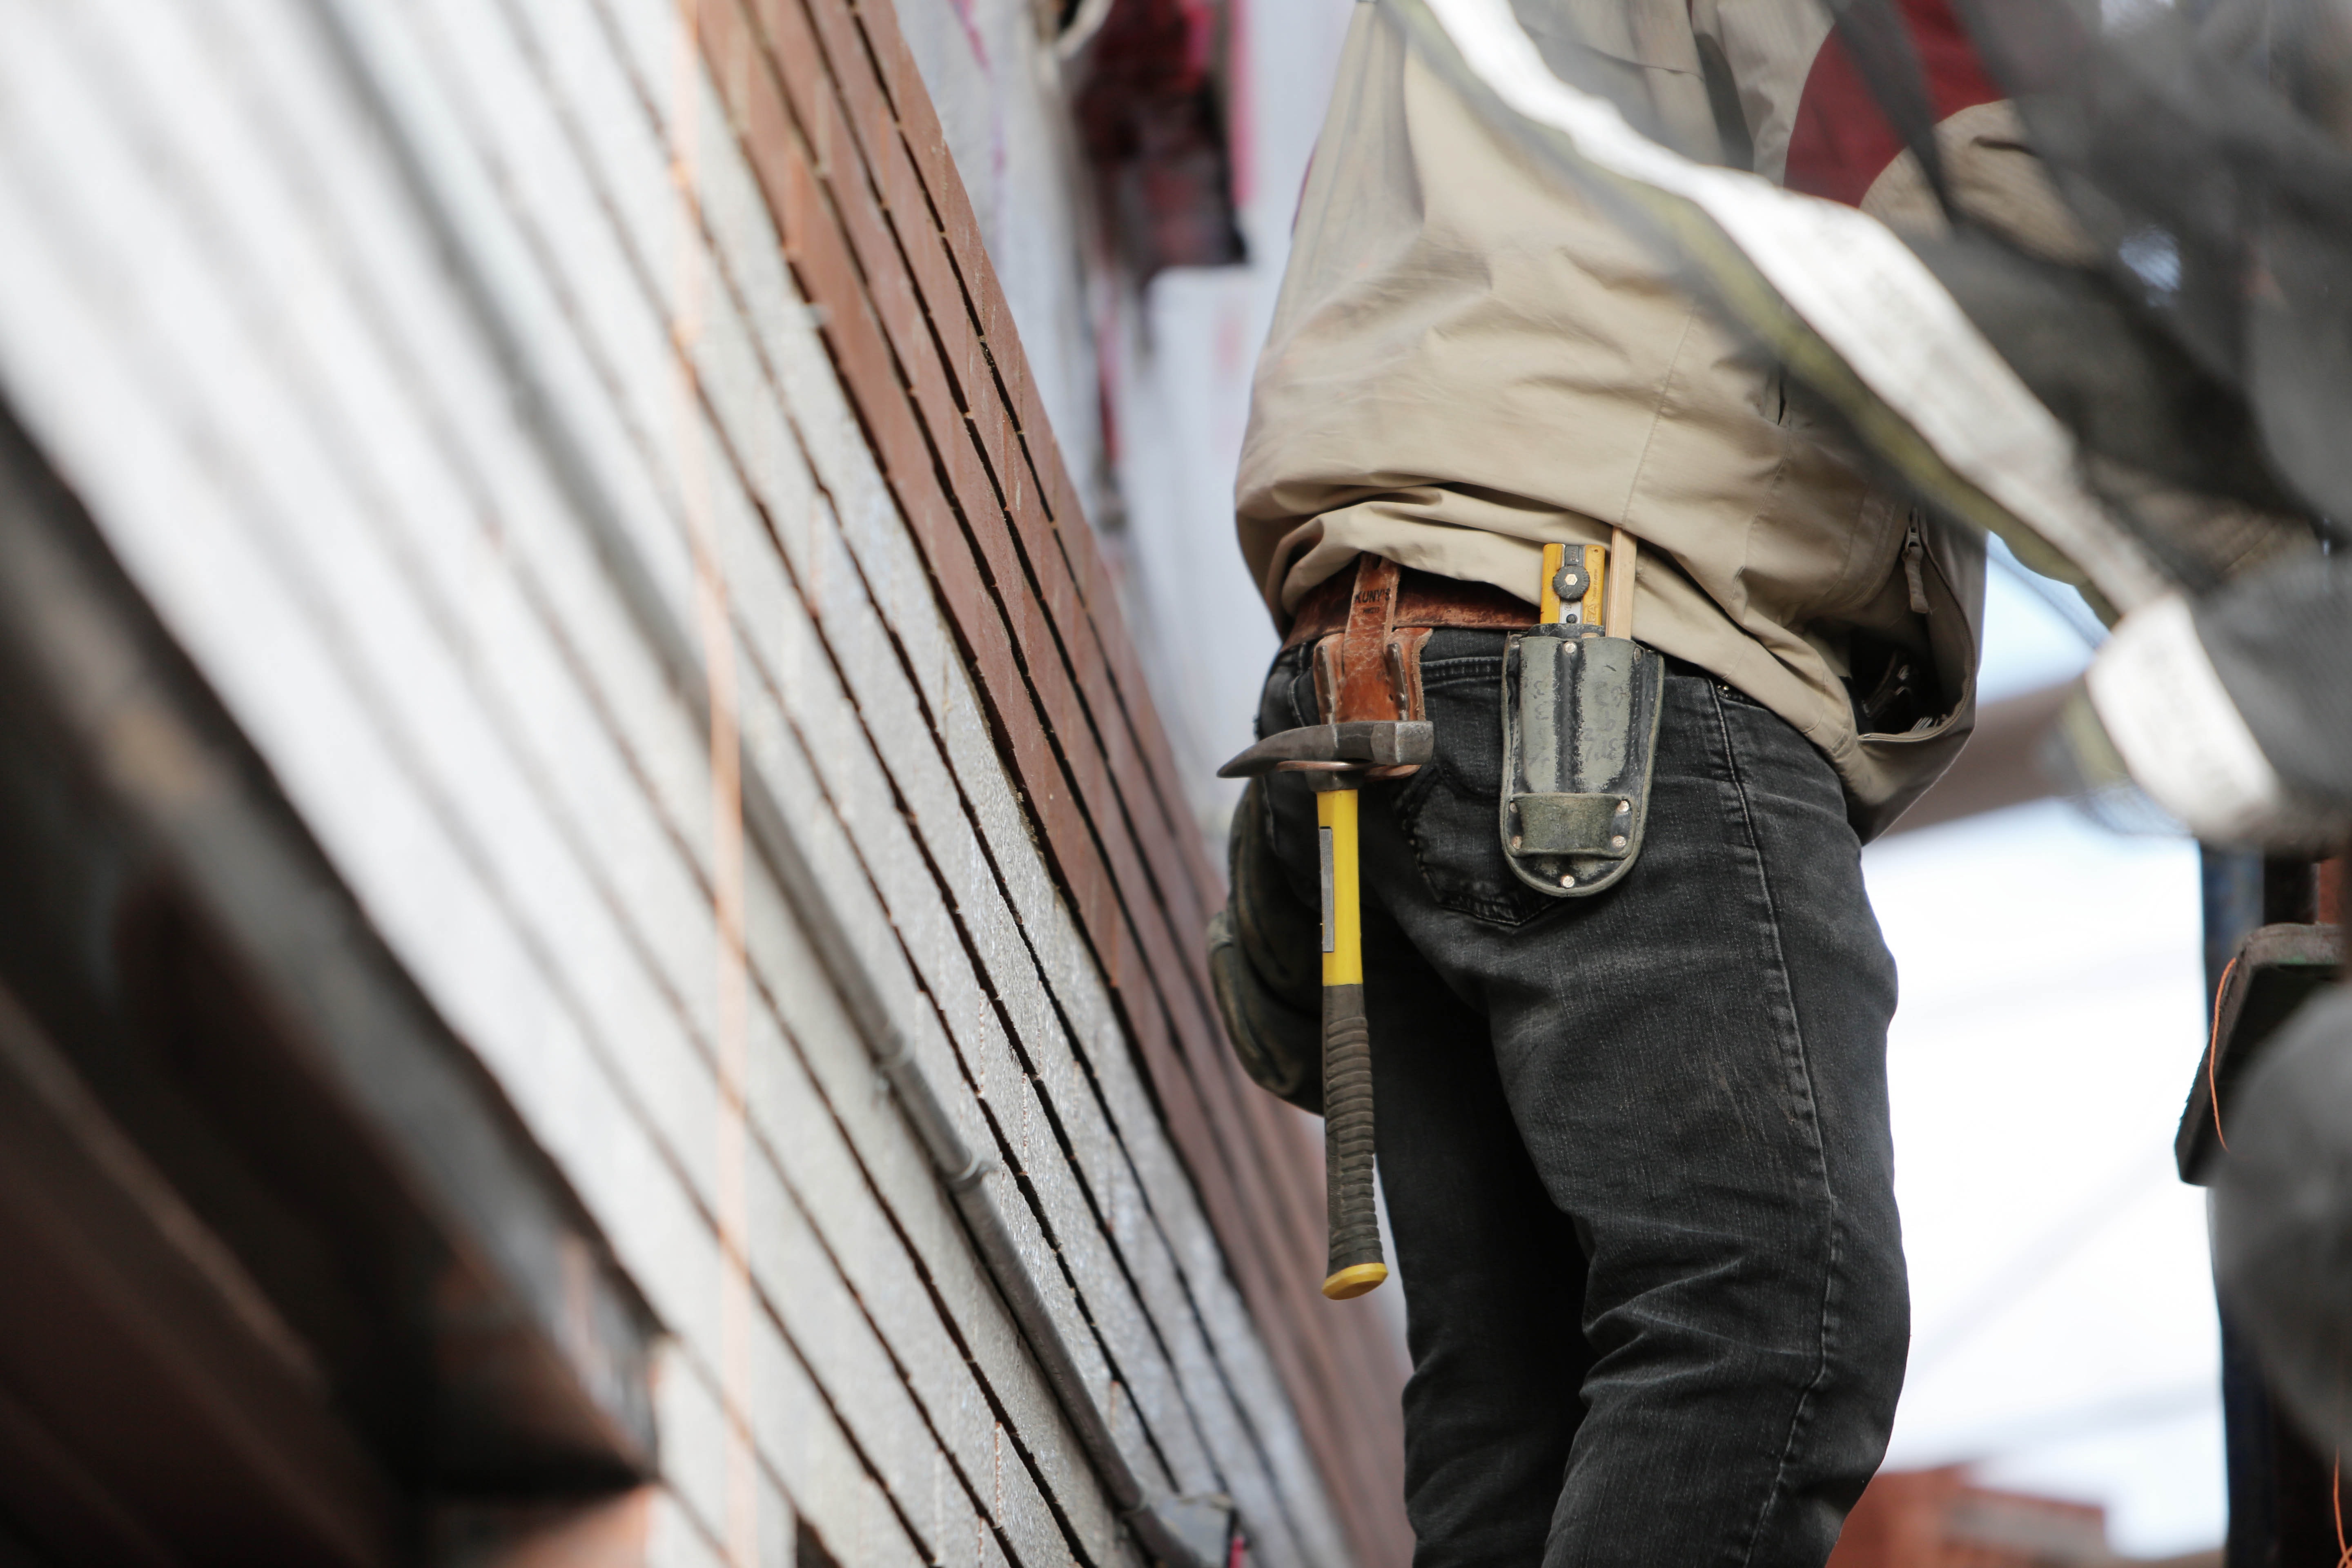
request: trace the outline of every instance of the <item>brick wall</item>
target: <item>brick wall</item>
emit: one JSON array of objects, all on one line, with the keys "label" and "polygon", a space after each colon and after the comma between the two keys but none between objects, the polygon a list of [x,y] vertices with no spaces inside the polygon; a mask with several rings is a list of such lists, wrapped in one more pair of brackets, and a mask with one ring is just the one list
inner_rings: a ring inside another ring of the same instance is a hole
[{"label": "brick wall", "polygon": [[[0,394],[183,651],[416,994],[481,1068],[660,1322],[656,1477],[639,1511],[656,1563],[1130,1563],[1136,1546],[1072,1435],[1073,1411],[1098,1419],[1152,1489],[1230,1492],[1265,1565],[1401,1563],[1395,1353],[1370,1310],[1320,1300],[1319,1167],[1312,1129],[1242,1082],[1218,1037],[1196,949],[1217,890],[971,219],[887,7],[815,0],[244,0],[199,7],[0,0]],[[1004,1299],[1031,1295],[1070,1350],[1074,1388],[1049,1384]],[[983,1209],[1013,1241],[1016,1279],[981,1256],[968,1222]],[[950,1192],[933,1133],[980,1156]]]},{"label": "brick wall", "polygon": [[1222,889],[1191,828],[1187,800],[1092,537],[1036,399],[1018,339],[924,89],[887,3],[854,6],[836,0],[703,0],[703,42],[803,293],[823,310],[824,341],[989,701],[996,742],[1037,815],[1047,853],[1113,989],[1176,1140],[1366,1563],[1399,1557],[1397,1358],[1370,1313],[1323,1303],[1307,1262],[1320,1254],[1320,1153],[1280,1105],[1254,1091],[1234,1068],[1209,1004],[1197,937]]}]

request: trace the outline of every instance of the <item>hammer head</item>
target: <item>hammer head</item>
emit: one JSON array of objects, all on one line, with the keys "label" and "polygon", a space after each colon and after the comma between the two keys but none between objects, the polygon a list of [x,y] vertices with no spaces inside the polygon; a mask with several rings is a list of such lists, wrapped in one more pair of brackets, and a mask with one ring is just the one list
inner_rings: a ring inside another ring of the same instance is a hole
[{"label": "hammer head", "polygon": [[1242,778],[1279,771],[1336,772],[1376,768],[1412,768],[1429,762],[1433,754],[1433,725],[1426,721],[1351,721],[1296,728],[1269,736],[1235,756],[1218,771],[1219,777]]}]

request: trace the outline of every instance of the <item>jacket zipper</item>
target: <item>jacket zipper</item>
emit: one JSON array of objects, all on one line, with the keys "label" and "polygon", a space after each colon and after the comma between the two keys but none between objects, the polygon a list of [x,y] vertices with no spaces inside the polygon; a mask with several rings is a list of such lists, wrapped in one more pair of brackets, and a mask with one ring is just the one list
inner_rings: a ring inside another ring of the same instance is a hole
[{"label": "jacket zipper", "polygon": [[1909,594],[1909,606],[1914,613],[1924,616],[1931,612],[1926,591],[1924,574],[1925,549],[1916,513],[1910,515],[1903,549],[1904,569]]}]

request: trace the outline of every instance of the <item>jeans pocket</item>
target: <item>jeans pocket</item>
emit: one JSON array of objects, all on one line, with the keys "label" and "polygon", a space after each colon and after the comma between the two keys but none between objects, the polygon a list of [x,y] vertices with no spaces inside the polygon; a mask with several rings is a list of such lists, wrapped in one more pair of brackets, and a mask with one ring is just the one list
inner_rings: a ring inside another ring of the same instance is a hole
[{"label": "jeans pocket", "polygon": [[1424,659],[1422,669],[1425,715],[1435,726],[1435,759],[1396,787],[1390,805],[1393,818],[1412,850],[1429,897],[1443,908],[1496,923],[1517,925],[1553,908],[1560,901],[1529,888],[1512,873],[1502,849],[1499,823],[1503,743],[1500,711],[1502,663],[1498,651],[1494,657]]}]

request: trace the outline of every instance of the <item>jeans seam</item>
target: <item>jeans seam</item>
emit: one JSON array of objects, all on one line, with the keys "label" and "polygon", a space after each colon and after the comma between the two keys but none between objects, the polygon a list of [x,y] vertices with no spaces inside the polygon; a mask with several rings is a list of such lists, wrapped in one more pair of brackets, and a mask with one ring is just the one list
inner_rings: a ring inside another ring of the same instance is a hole
[{"label": "jeans seam", "polygon": [[1456,656],[1440,659],[1423,659],[1420,669],[1423,689],[1459,685],[1492,685],[1499,676],[1504,661],[1497,656]]},{"label": "jeans seam", "polygon": [[1770,1488],[1754,1519],[1741,1564],[1751,1564],[1768,1522],[1787,1494],[1793,1457],[1807,1426],[1814,1397],[1830,1377],[1836,1328],[1836,1297],[1842,1248],[1835,1193],[1830,1177],[1801,1019],[1797,1016],[1776,900],[1720,690],[1709,682],[1710,703],[1723,746],[1726,764],[1747,845],[1752,855],[1771,933],[1774,975],[1782,989],[1789,1037],[1794,1039],[1796,1065],[1804,1097],[1803,1108],[1822,1191],[1831,1209],[1817,1342],[1817,1363],[1812,1375],[1799,1394]]}]

